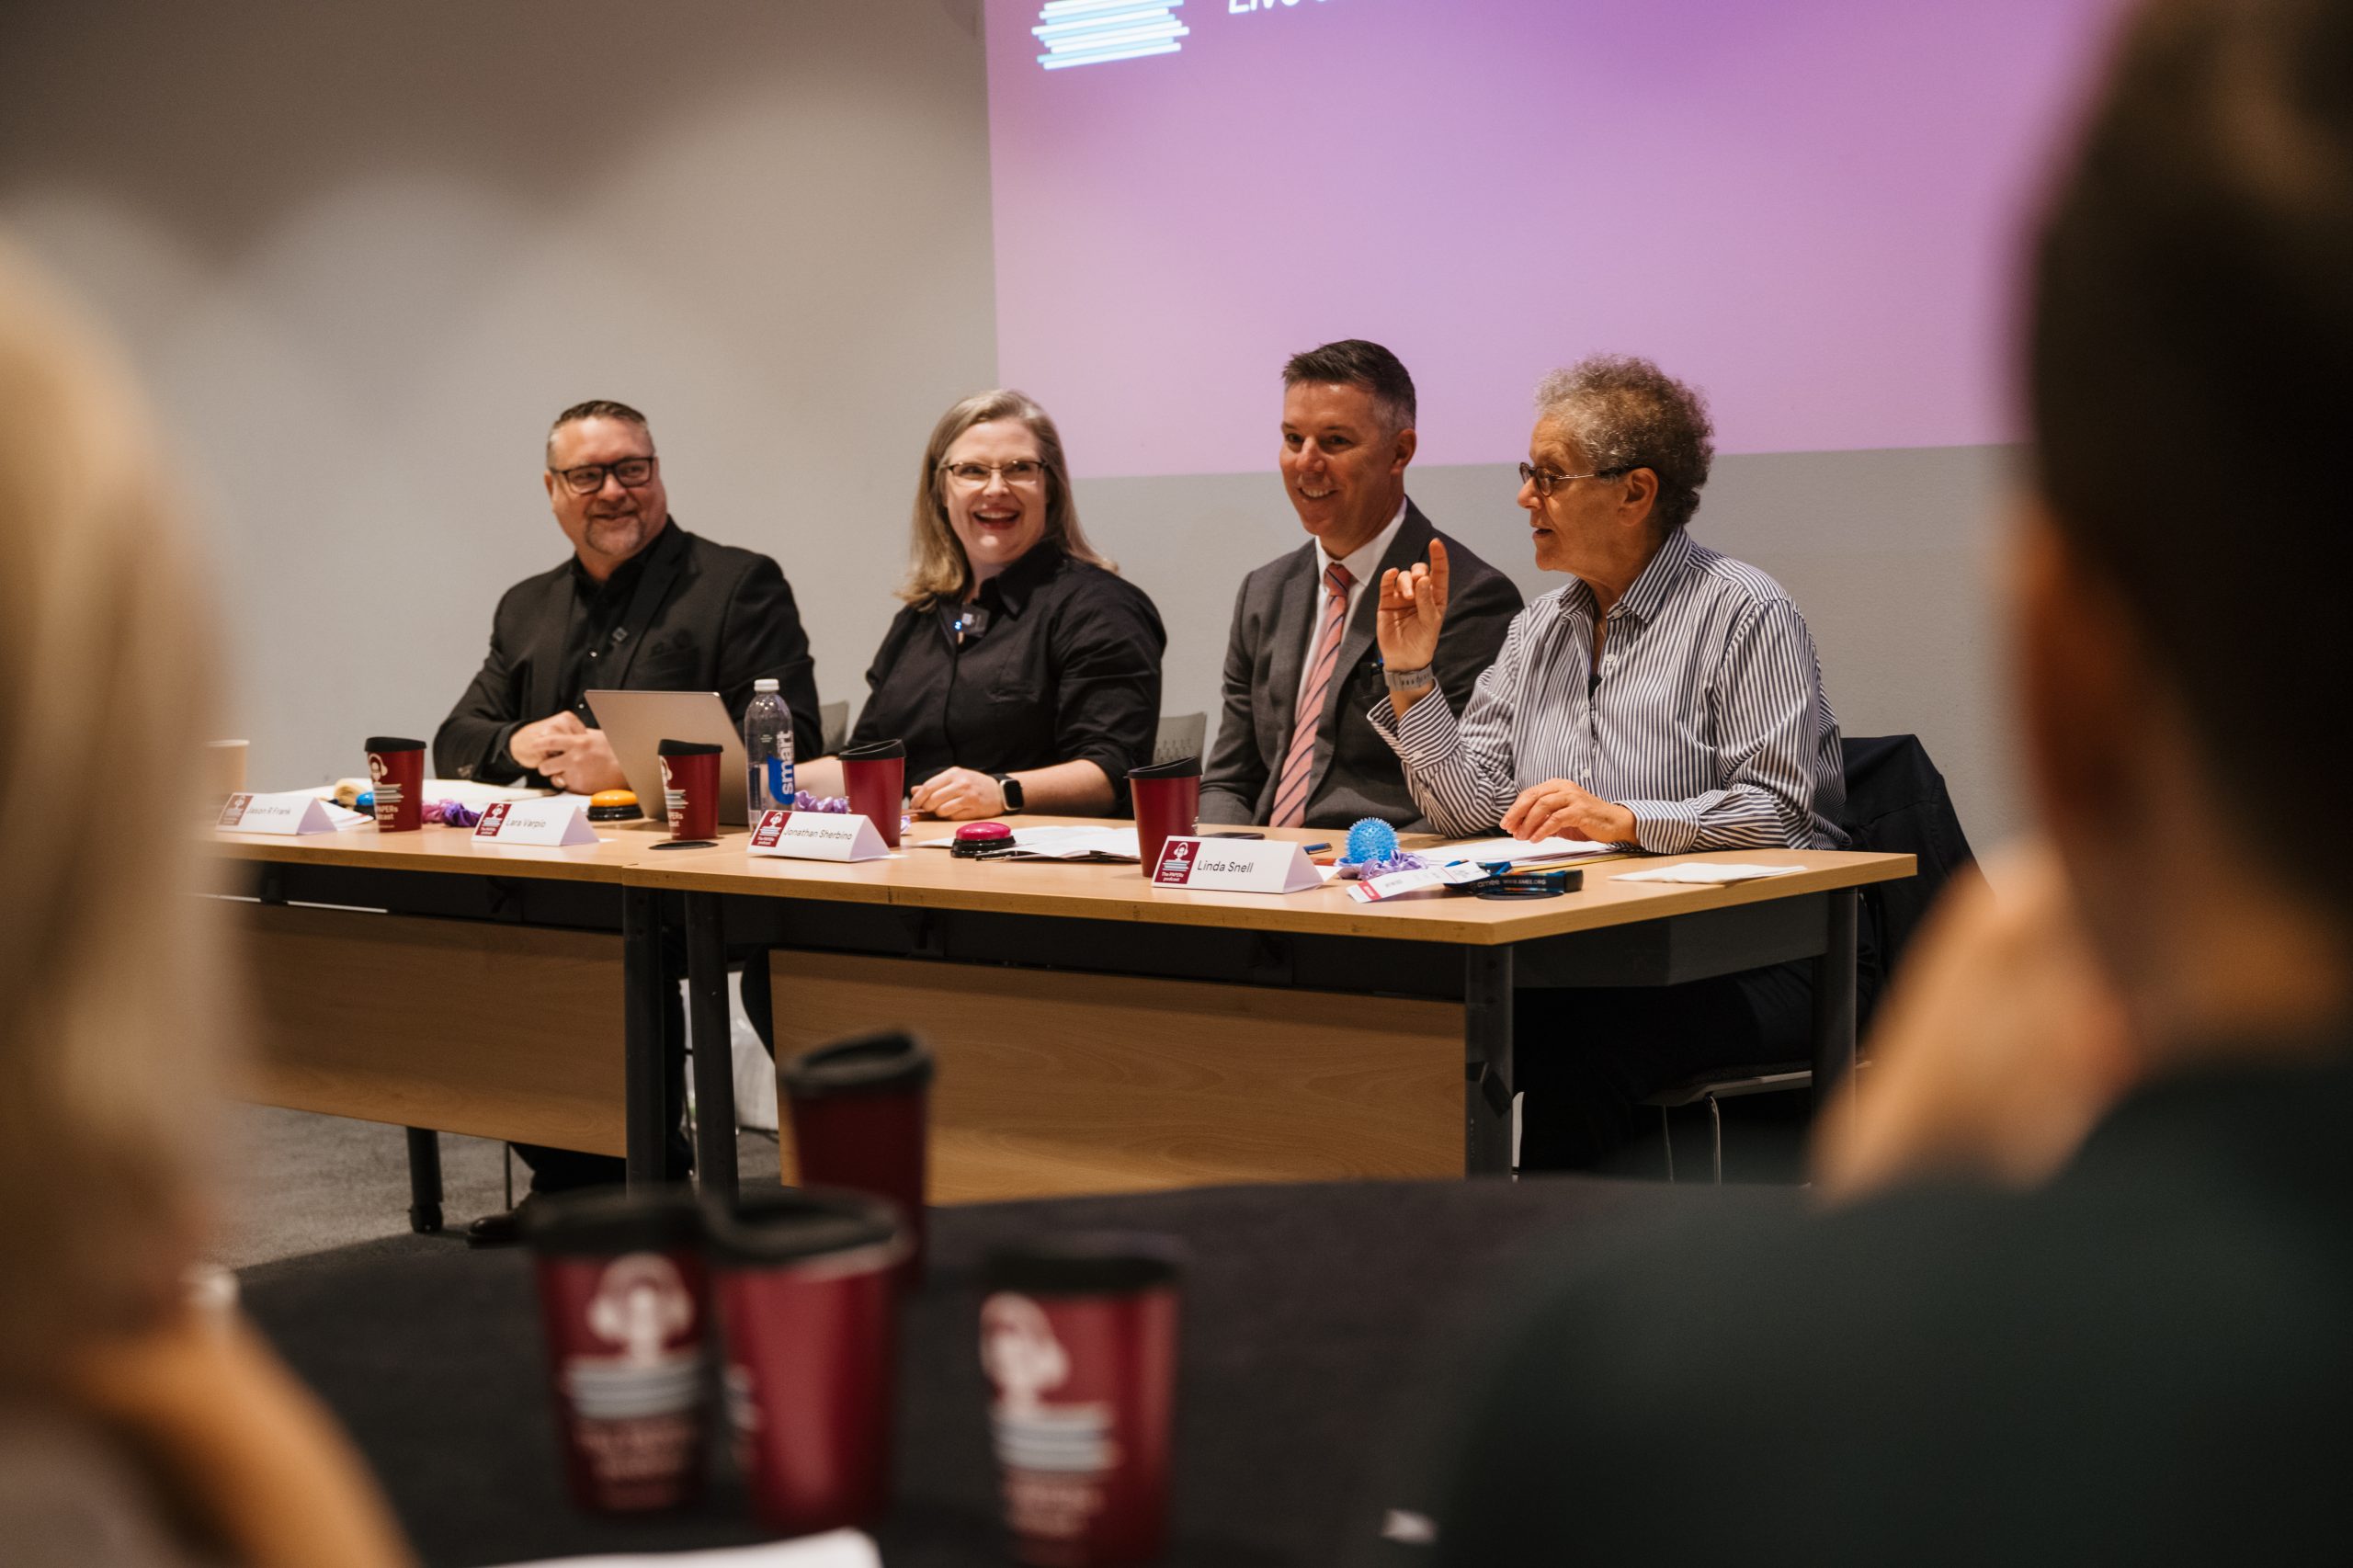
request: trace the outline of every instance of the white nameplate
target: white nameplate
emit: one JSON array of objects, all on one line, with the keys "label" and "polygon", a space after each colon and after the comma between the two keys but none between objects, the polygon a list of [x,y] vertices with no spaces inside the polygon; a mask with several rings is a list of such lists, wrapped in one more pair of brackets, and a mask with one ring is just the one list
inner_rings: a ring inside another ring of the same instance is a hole
[{"label": "white nameplate", "polygon": [[1261,841],[1173,836],[1166,840],[1152,879],[1154,885],[1209,891],[1286,893],[1321,886],[1324,879],[1301,845],[1288,840]]},{"label": "white nameplate", "polygon": [[485,805],[472,835],[477,845],[531,846],[565,846],[597,842],[597,836],[579,801],[560,798],[493,801]]},{"label": "white nameplate", "polygon": [[889,853],[872,822],[863,814],[772,810],[762,812],[754,826],[747,852],[756,857],[786,858],[846,862],[885,858]]},{"label": "white nameplate", "polygon": [[1474,862],[1460,862],[1449,866],[1402,870],[1351,883],[1347,891],[1351,899],[1360,903],[1378,902],[1427,890],[1483,881],[1490,875],[1485,867]]},{"label": "white nameplate", "polygon": [[335,824],[320,798],[305,790],[258,794],[238,793],[229,796],[215,824],[221,829],[233,832],[290,835],[335,832]]}]

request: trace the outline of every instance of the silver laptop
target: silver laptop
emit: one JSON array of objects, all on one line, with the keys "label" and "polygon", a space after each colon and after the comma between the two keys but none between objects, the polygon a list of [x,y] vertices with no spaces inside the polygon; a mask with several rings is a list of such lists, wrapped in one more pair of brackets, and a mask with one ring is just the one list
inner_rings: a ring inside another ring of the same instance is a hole
[{"label": "silver laptop", "polygon": [[723,827],[747,824],[747,773],[745,754],[724,705],[716,693],[655,690],[589,690],[584,695],[598,725],[606,733],[617,759],[649,821],[666,824],[666,806],[657,750],[664,739],[722,745],[718,824]]}]

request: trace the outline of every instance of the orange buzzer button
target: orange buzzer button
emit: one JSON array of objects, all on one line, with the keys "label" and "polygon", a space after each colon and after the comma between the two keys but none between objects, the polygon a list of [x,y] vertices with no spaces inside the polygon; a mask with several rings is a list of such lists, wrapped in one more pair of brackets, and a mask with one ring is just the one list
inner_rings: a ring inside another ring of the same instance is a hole
[{"label": "orange buzzer button", "polygon": [[587,818],[593,823],[619,822],[641,819],[643,813],[633,792],[628,790],[610,790],[597,792],[591,797]]}]

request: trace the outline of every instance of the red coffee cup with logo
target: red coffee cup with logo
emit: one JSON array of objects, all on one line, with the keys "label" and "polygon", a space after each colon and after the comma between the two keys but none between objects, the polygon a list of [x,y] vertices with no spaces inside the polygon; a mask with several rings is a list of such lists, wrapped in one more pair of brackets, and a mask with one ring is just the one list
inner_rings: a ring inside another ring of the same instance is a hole
[{"label": "red coffee cup with logo", "polygon": [[708,1212],[709,1252],[725,1347],[727,1404],[742,1469],[756,1511],[768,1527],[788,1537],[870,1523],[889,1505],[897,1337],[897,1270],[907,1250],[906,1233],[890,1204],[866,1195],[807,1187],[743,1195],[732,1208],[714,1205]]},{"label": "red coffee cup with logo", "polygon": [[722,748],[719,744],[664,739],[657,745],[657,758],[663,779],[665,810],[675,840],[697,840],[716,838]]},{"label": "red coffee cup with logo", "polygon": [[426,743],[420,740],[381,736],[368,738],[365,744],[368,767],[372,784],[375,823],[380,832],[401,832],[422,830]]},{"label": "red coffee cup with logo", "polygon": [[874,823],[886,846],[894,849],[900,846],[905,794],[904,771],[905,746],[903,741],[892,740],[845,749],[838,754],[851,813],[866,816]]},{"label": "red coffee cup with logo", "polygon": [[1110,1568],[1149,1562],[1160,1553],[1166,1532],[1178,1337],[1180,1253],[1168,1238],[1108,1233],[1049,1239],[992,1254],[984,1265],[980,1346],[983,1369],[992,1386],[991,1430],[1001,1475],[1006,1518],[1017,1560],[1037,1568]]},{"label": "red coffee cup with logo", "polygon": [[790,1060],[779,1069],[779,1082],[789,1101],[796,1165],[801,1183],[870,1193],[896,1204],[907,1226],[911,1243],[907,1271],[910,1284],[920,1276],[925,1238],[927,1162],[927,1090],[936,1067],[928,1049],[906,1033],[891,1031],[819,1048]]},{"label": "red coffee cup with logo", "polygon": [[1154,875],[1167,838],[1193,835],[1197,829],[1201,764],[1198,756],[1131,770],[1128,774],[1136,824],[1142,875],[1150,881]]},{"label": "red coffee cup with logo", "polygon": [[705,1346],[709,1312],[699,1210],[683,1189],[634,1192],[607,1188],[541,1199],[526,1230],[535,1260],[551,1389],[572,1496],[581,1508],[598,1513],[633,1513],[670,1508],[693,1500],[703,1485],[709,1367]]}]

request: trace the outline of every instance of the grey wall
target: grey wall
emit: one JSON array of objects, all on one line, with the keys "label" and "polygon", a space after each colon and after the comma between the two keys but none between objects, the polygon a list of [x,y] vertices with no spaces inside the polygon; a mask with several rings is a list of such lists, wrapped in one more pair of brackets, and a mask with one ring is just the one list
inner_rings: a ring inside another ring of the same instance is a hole
[{"label": "grey wall", "polygon": [[357,741],[370,732],[429,733],[479,664],[498,592],[567,553],[541,491],[540,441],[553,413],[583,396],[619,396],[652,415],[676,513],[688,527],[779,555],[799,590],[828,693],[847,693],[887,622],[921,440],[944,405],[992,380],[995,361],[984,93],[974,0],[699,0],[688,6],[596,0],[412,0],[396,7],[250,0],[233,6],[84,0],[10,10],[0,32],[11,88],[0,97],[0,223],[77,280],[124,331],[188,456],[186,472],[213,527],[242,685],[233,699],[260,786],[292,787],[361,770]]},{"label": "grey wall", "polygon": [[[0,225],[66,270],[123,330],[183,448],[188,487],[212,528],[240,681],[232,701],[260,787],[292,787],[357,771],[362,733],[431,731],[475,666],[497,593],[564,554],[540,490],[538,440],[554,410],[583,396],[620,396],[653,415],[676,514],[690,528],[778,555],[799,591],[827,699],[863,697],[860,676],[891,613],[919,444],[942,406],[995,378],[984,82],[975,0],[699,0],[688,6],[596,0],[418,0],[392,8],[261,0],[229,6],[85,0],[12,12],[0,37],[12,90],[0,97]],[[1920,731],[1951,778],[1972,834],[1995,837],[2014,823],[1982,585],[2006,460],[1993,449],[1726,458],[1696,525],[1701,540],[1774,572],[1807,611],[1847,732]],[[1092,534],[1157,599],[1168,626],[1167,710],[1210,710],[1237,576],[1302,539],[1276,478],[1271,357],[1265,474],[1086,482],[1078,493]],[[1506,468],[1417,470],[1411,488],[1430,516],[1539,593]]]}]

